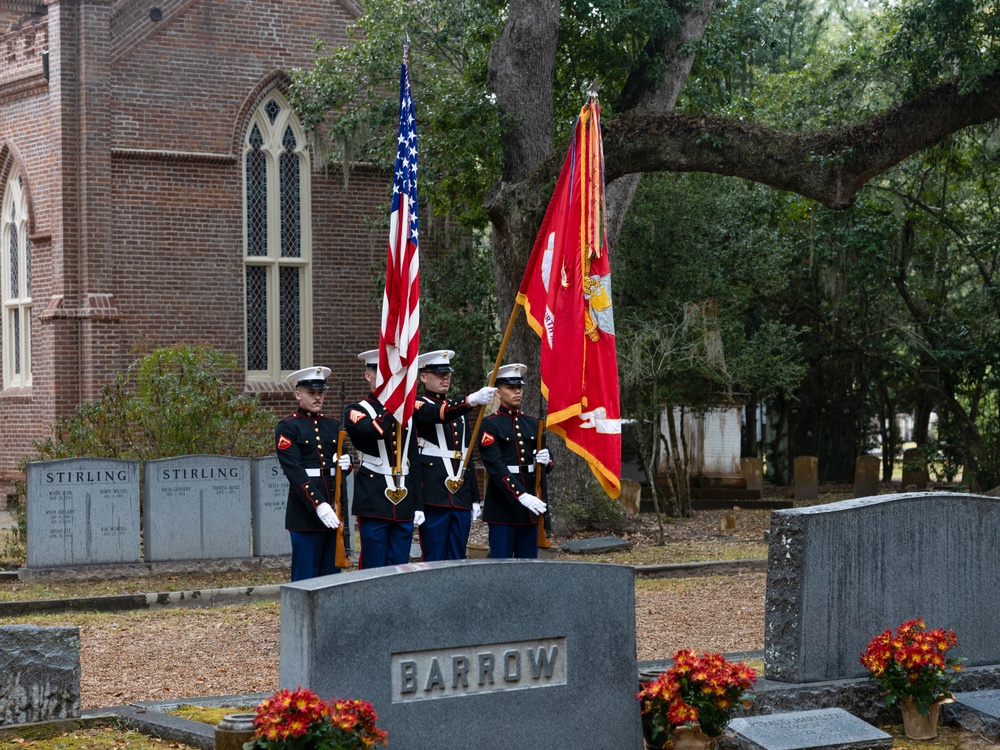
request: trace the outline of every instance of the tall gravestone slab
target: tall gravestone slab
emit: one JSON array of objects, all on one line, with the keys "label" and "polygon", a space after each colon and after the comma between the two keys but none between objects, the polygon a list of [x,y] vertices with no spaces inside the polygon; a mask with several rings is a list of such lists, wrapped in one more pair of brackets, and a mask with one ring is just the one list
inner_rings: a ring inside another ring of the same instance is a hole
[{"label": "tall gravestone slab", "polygon": [[135,563],[140,561],[140,528],[138,462],[103,458],[76,458],[26,464],[26,483],[27,564],[29,568],[101,564]]},{"label": "tall gravestone slab", "polygon": [[929,483],[929,473],[925,449],[919,448],[912,448],[904,450],[901,482],[904,489],[909,488],[917,490],[925,490]]},{"label": "tall gravestone slab", "polygon": [[191,455],[145,462],[143,496],[145,558],[146,562],[198,559],[242,558],[251,556],[250,459],[207,455]]},{"label": "tall gravestone slab", "polygon": [[818,486],[818,458],[814,456],[802,456],[794,458],[794,501],[816,499],[819,495]]},{"label": "tall gravestone slab", "polygon": [[79,627],[43,627],[32,625],[10,625],[0,627],[0,726],[74,718],[80,717],[80,644]]},{"label": "tall gravestone slab", "polygon": [[879,492],[879,478],[881,466],[881,460],[878,456],[863,455],[856,458],[854,488],[854,498],[876,496]]},{"label": "tall gravestone slab", "polygon": [[761,459],[756,457],[744,457],[740,461],[741,472],[748,490],[762,491],[763,487],[763,463]]},{"label": "tall gravestone slab", "polygon": [[995,582],[1000,566],[1000,498],[965,494],[909,493],[848,500],[809,508],[774,511],[771,518],[765,614],[765,677],[785,682],[810,682],[868,676],[858,659],[872,637],[919,615],[930,628],[953,628],[959,636],[958,654],[967,658],[966,666],[1000,664],[1000,639],[996,638],[996,623],[1000,621],[1000,589]]},{"label": "tall gravestone slab", "polygon": [[281,613],[280,686],[307,686],[326,698],[358,698],[371,701],[389,733],[390,746],[415,750],[462,747],[490,750],[545,748],[552,750],[634,750],[642,746],[640,716],[635,697],[638,687],[635,645],[634,576],[630,568],[600,564],[528,560],[483,560],[416,564],[340,574],[282,586]]},{"label": "tall gravestone slab", "polygon": [[257,557],[291,554],[290,536],[285,527],[285,514],[289,485],[276,456],[271,456],[252,459],[251,468],[252,527],[253,555]]}]

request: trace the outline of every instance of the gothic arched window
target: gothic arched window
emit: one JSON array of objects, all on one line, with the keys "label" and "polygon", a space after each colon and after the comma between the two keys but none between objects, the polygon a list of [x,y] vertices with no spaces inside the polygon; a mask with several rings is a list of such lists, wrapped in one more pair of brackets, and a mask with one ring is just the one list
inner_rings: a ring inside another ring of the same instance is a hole
[{"label": "gothic arched window", "polygon": [[289,373],[311,364],[312,347],[310,239],[309,164],[305,141],[300,125],[286,99],[278,91],[269,94],[251,119],[243,147],[246,321],[246,350],[248,379],[275,383]]}]

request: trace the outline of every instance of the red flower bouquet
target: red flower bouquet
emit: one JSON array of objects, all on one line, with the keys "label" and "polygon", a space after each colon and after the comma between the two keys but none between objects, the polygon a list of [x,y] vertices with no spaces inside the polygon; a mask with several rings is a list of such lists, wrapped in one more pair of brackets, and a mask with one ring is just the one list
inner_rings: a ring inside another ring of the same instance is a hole
[{"label": "red flower bouquet", "polygon": [[890,706],[908,697],[913,699],[920,714],[927,717],[931,705],[941,698],[950,696],[949,690],[955,679],[954,672],[960,671],[963,658],[947,657],[945,653],[958,643],[954,631],[941,629],[927,630],[924,621],[919,618],[902,623],[894,632],[890,629],[873,638],[860,658],[861,662],[869,671],[873,680],[879,683],[886,698],[886,705]]},{"label": "red flower bouquet", "polygon": [[749,691],[756,679],[756,672],[748,664],[729,662],[719,654],[708,653],[701,656],[693,650],[680,650],[673,658],[674,664],[655,680],[645,685],[637,696],[641,703],[641,713],[650,717],[653,729],[652,739],[656,739],[661,732],[672,732],[678,727],[699,725],[702,732],[710,737],[721,735],[738,705],[749,705]]},{"label": "red flower bouquet", "polygon": [[256,707],[254,721],[255,731],[253,739],[244,745],[245,750],[360,750],[386,744],[387,732],[376,727],[378,716],[369,702],[357,700],[335,700],[327,703],[310,690],[299,688],[294,691],[280,690]]}]

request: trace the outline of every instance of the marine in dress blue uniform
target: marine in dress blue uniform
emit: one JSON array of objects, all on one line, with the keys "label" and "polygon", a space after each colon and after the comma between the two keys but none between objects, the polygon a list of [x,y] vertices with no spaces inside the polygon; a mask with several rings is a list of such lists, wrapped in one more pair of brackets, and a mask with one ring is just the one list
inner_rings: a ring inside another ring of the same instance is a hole
[{"label": "marine in dress blue uniform", "polygon": [[455,351],[439,350],[420,355],[418,359],[419,376],[425,390],[424,395],[417,399],[414,415],[420,457],[425,521],[418,529],[423,561],[466,559],[467,542],[475,509],[480,510],[480,493],[473,468],[465,462],[473,430],[468,415],[474,408],[490,403],[497,388],[485,387],[461,399],[447,399],[453,370],[451,363]]},{"label": "marine in dress blue uniform", "polygon": [[[414,527],[424,523],[424,513],[417,439],[412,428],[412,418],[402,431],[402,487],[405,491],[398,500],[390,496],[397,491],[397,481],[392,474],[397,452],[397,420],[370,391],[366,398],[347,407],[343,416],[346,431],[358,453],[359,466],[355,474],[352,514],[357,517],[360,542],[359,569],[368,569],[408,563]],[[365,377],[371,387],[375,385],[379,350],[370,350],[357,356],[365,362]]]},{"label": "marine in dress blue uniform", "polygon": [[501,401],[499,410],[484,420],[479,445],[480,455],[488,476],[484,500],[483,518],[489,527],[489,558],[537,558],[537,524],[546,509],[545,499],[547,488],[544,474],[542,481],[542,497],[535,496],[535,472],[552,470],[548,449],[544,448],[536,454],[539,419],[519,411],[523,390],[523,376],[527,368],[522,364],[509,364],[500,368],[496,379]]},{"label": "marine in dress blue uniform", "polygon": [[345,474],[351,471],[350,457],[346,454],[338,457],[336,453],[337,435],[341,425],[337,419],[324,415],[321,410],[331,369],[324,367],[310,367],[290,374],[286,379],[295,386],[295,396],[299,405],[297,411],[279,421],[275,431],[275,447],[280,466],[289,482],[289,491],[286,505],[285,526],[290,533],[292,550],[291,577],[293,581],[341,572],[335,565],[336,531],[341,522],[332,506],[334,499],[334,478],[338,460]]}]

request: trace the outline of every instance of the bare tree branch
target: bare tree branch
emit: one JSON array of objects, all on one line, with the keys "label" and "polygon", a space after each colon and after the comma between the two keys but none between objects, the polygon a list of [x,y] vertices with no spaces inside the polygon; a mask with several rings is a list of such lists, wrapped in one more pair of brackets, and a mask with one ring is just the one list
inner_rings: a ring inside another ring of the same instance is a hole
[{"label": "bare tree branch", "polygon": [[984,80],[978,91],[961,94],[957,82],[946,83],[863,123],[837,130],[808,133],[795,133],[717,117],[641,112],[627,113],[603,125],[607,181],[636,172],[676,171],[685,172],[700,171],[745,178],[808,197],[834,209],[850,207],[862,185],[907,157],[968,126],[984,123],[1000,117],[1000,72]]}]

